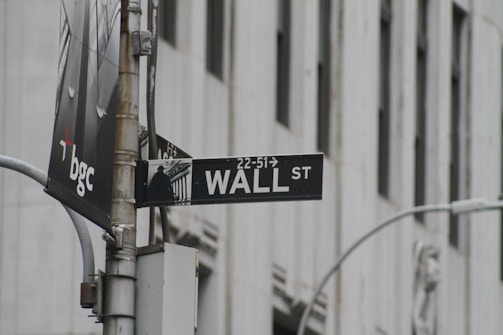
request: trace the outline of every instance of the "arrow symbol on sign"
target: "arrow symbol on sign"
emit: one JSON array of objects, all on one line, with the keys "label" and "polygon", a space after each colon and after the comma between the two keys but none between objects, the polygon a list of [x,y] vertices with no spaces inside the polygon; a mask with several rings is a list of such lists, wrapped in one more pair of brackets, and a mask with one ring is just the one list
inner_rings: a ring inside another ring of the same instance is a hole
[{"label": "arrow symbol on sign", "polygon": [[273,168],[278,164],[278,160],[274,157],[271,157],[271,161],[269,162],[272,166]]}]

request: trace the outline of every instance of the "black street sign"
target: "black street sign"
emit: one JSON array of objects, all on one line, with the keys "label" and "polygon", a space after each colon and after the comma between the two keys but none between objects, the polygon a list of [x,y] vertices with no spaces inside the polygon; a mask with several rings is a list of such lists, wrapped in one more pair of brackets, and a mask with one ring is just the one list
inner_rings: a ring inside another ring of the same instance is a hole
[{"label": "black street sign", "polygon": [[120,25],[120,1],[74,0],[61,0],[61,12],[59,71],[54,128],[46,192],[108,231],[111,231],[110,217],[113,171],[113,154],[115,139],[115,123],[117,104],[117,95]]},{"label": "black street sign", "polygon": [[275,201],[306,200],[318,200],[322,198],[323,154],[309,154],[305,155],[290,155],[242,157],[203,159],[178,159],[137,161],[136,190],[136,207],[155,206],[184,205]]},{"label": "black street sign", "polygon": [[[191,156],[174,144],[156,133],[157,144],[158,148],[157,159],[163,159],[186,158],[191,158]],[[149,141],[148,136],[148,131],[145,129],[140,136],[140,159],[149,157],[148,152]]]}]

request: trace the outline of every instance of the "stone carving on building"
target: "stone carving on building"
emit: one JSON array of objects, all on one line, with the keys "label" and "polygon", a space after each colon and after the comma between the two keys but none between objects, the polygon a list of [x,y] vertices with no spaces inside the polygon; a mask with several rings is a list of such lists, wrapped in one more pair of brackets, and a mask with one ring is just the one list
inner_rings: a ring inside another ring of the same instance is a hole
[{"label": "stone carving on building", "polygon": [[435,246],[421,241],[416,241],[414,248],[414,288],[412,320],[413,335],[436,335],[436,321],[437,305],[436,288],[440,279],[439,249]]}]

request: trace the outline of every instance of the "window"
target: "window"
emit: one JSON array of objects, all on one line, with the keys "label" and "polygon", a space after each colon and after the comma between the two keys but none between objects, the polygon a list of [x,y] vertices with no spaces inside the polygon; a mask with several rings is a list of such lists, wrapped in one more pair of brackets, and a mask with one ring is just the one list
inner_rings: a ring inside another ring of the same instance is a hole
[{"label": "window", "polygon": [[290,0],[278,0],[278,20],[276,48],[277,55],[276,64],[276,119],[285,126],[289,126],[289,101],[290,61],[290,17],[291,7]]},{"label": "window", "polygon": [[[466,14],[462,9],[453,4],[452,33],[452,47],[451,70],[451,112],[450,165],[450,201],[459,200],[462,196],[462,185],[463,179],[462,171],[463,167],[462,164],[463,136],[464,119],[462,116],[462,85],[461,81],[463,73],[462,61],[463,29]],[[459,217],[451,214],[449,225],[449,241],[452,246],[459,247],[460,234],[459,229]]]},{"label": "window", "polygon": [[391,37],[391,0],[381,0],[381,16],[380,39],[380,76],[379,81],[380,89],[379,100],[378,123],[378,193],[389,198],[390,152],[390,87],[391,83],[390,79]]},{"label": "window", "polygon": [[318,94],[317,98],[318,118],[318,125],[317,146],[320,151],[328,155],[329,147],[330,112],[330,73],[331,69],[330,58],[331,53],[330,50],[330,44],[331,0],[320,0],[319,9],[319,24],[318,63]]},{"label": "window", "polygon": [[158,9],[159,21],[159,25],[158,29],[159,33],[159,37],[165,40],[173,46],[176,46],[176,18],[177,4],[177,0],[160,0]]},{"label": "window", "polygon": [[211,73],[221,80],[223,77],[223,45],[224,37],[223,39],[224,27],[224,0],[207,0],[207,22],[206,29],[207,27],[206,46],[206,65],[207,71]]},{"label": "window", "polygon": [[273,335],[294,335],[297,333],[292,329],[290,329],[277,322],[274,322],[273,327]]},{"label": "window", "polygon": [[[417,6],[417,47],[416,70],[416,119],[415,142],[415,187],[414,202],[415,206],[425,205],[426,195],[426,151],[427,121],[426,98],[427,62],[427,0],[419,0]],[[416,220],[423,223],[424,217],[424,213],[415,214]]]}]

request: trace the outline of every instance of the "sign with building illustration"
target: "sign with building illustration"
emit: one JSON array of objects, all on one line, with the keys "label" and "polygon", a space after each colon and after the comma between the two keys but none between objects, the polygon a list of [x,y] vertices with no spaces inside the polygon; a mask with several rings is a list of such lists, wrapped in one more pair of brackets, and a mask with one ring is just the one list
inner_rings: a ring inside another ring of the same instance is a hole
[{"label": "sign with building illustration", "polygon": [[117,104],[120,22],[120,0],[61,0],[59,68],[54,128],[46,192],[108,231],[111,229],[110,216],[113,168],[113,154],[115,139],[115,123]]},{"label": "sign with building illustration", "polygon": [[180,205],[278,201],[301,200],[318,200],[322,198],[323,154],[308,154],[306,155],[289,155],[196,159],[174,159],[141,161],[137,162],[136,191],[136,199],[137,207]]}]

